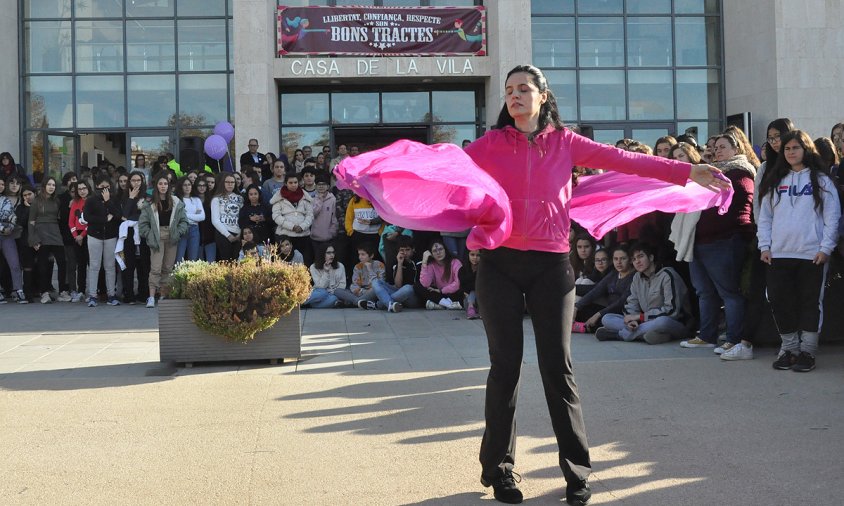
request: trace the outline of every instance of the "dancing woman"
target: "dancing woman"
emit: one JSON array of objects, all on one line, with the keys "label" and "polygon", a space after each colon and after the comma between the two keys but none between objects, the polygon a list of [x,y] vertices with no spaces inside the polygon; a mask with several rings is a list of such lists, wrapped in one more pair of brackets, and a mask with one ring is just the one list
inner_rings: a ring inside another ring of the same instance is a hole
[{"label": "dancing woman", "polygon": [[523,495],[516,485],[512,470],[515,462],[515,413],[523,351],[522,320],[526,301],[534,328],[539,366],[547,402],[559,448],[559,462],[567,483],[566,499],[569,504],[586,504],[592,495],[586,480],[592,470],[580,402],[573,374],[570,353],[570,335],[575,300],[573,271],[569,259],[569,201],[571,194],[572,167],[576,165],[632,173],[684,185],[688,178],[712,190],[728,189],[729,184],[714,177],[718,170],[708,165],[696,165],[624,151],[583,138],[563,127],[554,97],[541,70],[524,64],[510,71],[505,82],[505,102],[495,128],[467,147],[466,151],[478,165],[499,182],[509,196],[513,212],[512,234],[498,249],[482,251],[476,286],[479,304],[483,309],[491,365],[486,388],[485,429],[480,451],[481,481],[484,486],[493,486],[496,500],[508,503],[521,503]]}]

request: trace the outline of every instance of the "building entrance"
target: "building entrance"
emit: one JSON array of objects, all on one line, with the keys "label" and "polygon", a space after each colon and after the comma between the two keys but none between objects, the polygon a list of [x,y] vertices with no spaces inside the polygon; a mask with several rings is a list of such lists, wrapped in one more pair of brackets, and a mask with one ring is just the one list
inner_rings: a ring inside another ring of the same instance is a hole
[{"label": "building entrance", "polygon": [[335,127],[333,134],[334,141],[336,146],[343,144],[349,146],[353,145],[359,147],[361,152],[365,152],[384,147],[400,139],[407,139],[422,143],[429,143],[429,128],[425,126],[392,127],[370,126],[361,126],[357,127]]}]

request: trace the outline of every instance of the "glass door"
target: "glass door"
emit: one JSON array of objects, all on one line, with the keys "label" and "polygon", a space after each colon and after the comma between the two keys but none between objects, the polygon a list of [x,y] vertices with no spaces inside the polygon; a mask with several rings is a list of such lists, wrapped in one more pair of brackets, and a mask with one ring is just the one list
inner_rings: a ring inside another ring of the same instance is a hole
[{"label": "glass door", "polygon": [[47,132],[45,136],[46,145],[44,151],[46,154],[46,166],[43,175],[55,177],[59,182],[64,174],[78,169],[78,162],[76,157],[77,147],[76,136],[71,134]]},{"label": "glass door", "polygon": [[152,132],[147,131],[140,133],[130,133],[130,147],[128,155],[129,157],[126,167],[132,170],[138,169],[142,171],[149,177],[151,168],[157,160],[159,156],[176,152],[175,133],[170,131],[158,131]]}]

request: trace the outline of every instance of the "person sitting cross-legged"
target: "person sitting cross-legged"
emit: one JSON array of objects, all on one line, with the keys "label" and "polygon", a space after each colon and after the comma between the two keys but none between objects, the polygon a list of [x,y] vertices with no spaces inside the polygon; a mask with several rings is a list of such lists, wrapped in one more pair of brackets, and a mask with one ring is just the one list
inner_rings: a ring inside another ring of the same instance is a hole
[{"label": "person sitting cross-legged", "polygon": [[418,269],[413,260],[413,238],[408,235],[399,235],[397,238],[398,250],[392,272],[393,283],[391,285],[387,280],[377,279],[373,281],[372,286],[378,299],[377,308],[385,309],[389,312],[399,312],[406,307],[420,307],[419,300],[414,291],[414,284],[418,276]]},{"label": "person sitting cross-legged", "polygon": [[347,305],[372,310],[376,309],[377,296],[373,288],[374,280],[384,279],[385,267],[383,263],[375,259],[375,247],[373,243],[363,242],[358,247],[358,257],[360,262],[356,264],[353,270],[352,281],[348,289],[339,289],[334,292],[335,296]]},{"label": "person sitting cross-legged", "polygon": [[601,340],[616,340],[633,341],[639,338],[649,344],[658,344],[686,337],[688,332],[685,320],[689,313],[688,308],[687,288],[678,273],[670,267],[658,269],[654,261],[654,249],[643,242],[631,247],[631,254],[636,272],[630,285],[630,294],[624,307],[624,314],[605,314],[602,318],[602,327],[596,331],[596,339]]}]

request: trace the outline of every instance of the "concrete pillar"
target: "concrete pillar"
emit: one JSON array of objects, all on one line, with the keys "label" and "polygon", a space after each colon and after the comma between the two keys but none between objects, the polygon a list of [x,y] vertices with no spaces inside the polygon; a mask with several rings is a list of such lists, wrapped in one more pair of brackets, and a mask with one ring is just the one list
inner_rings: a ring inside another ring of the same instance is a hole
[{"label": "concrete pillar", "polygon": [[0,152],[8,150],[19,164],[23,158],[22,154],[20,123],[20,96],[19,92],[20,78],[18,59],[18,26],[22,13],[18,13],[18,2],[14,0],[0,0],[0,11],[9,15],[0,16],[0,31],[3,35],[3,42],[0,46],[0,61],[4,62],[4,70],[0,75],[0,109],[4,121],[0,121]]},{"label": "concrete pillar", "polygon": [[277,2],[265,0],[239,0],[234,2],[233,23],[234,76],[235,146],[237,156],[248,150],[248,139],[255,138],[259,140],[261,152],[271,151],[278,154],[280,150],[279,111],[279,97],[273,77],[273,67],[276,51],[276,8]]},{"label": "concrete pillar", "polygon": [[491,76],[486,82],[486,127],[494,125],[503,104],[503,90],[507,72],[517,65],[532,63],[530,0],[494,0],[485,2],[487,8],[488,42]]}]

